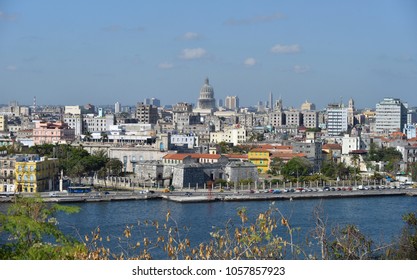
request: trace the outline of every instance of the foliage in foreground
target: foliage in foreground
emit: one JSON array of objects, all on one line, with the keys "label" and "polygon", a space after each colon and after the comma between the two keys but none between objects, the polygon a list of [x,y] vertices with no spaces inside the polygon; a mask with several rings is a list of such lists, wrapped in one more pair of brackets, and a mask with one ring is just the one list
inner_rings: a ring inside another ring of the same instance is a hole
[{"label": "foliage in foreground", "polygon": [[1,243],[0,254],[0,259],[33,259],[42,260],[65,259],[74,259],[76,253],[85,250],[84,246],[62,233],[58,227],[58,221],[54,216],[59,210],[70,214],[78,211],[78,208],[64,206],[56,204],[49,204],[42,202],[41,198],[36,197],[34,198],[17,198],[16,202],[9,207],[7,214],[0,213],[0,236],[2,239],[7,238],[7,243]]},{"label": "foliage in foreground", "polygon": [[[77,240],[64,235],[59,228],[55,215],[59,211],[70,213],[78,212],[77,208],[45,203],[39,198],[18,198],[6,214],[0,214],[0,259],[59,259],[100,260],[117,259],[121,260],[132,259],[152,259],[233,260],[250,259],[254,260],[277,259],[347,259],[352,260],[375,259],[417,259],[417,218],[413,212],[402,217],[406,223],[398,240],[388,245],[377,245],[367,237],[354,225],[348,225],[341,227],[328,228],[322,207],[318,206],[313,213],[316,223],[315,229],[304,244],[296,244],[293,239],[298,229],[292,227],[289,220],[272,203],[270,209],[252,218],[248,217],[247,209],[241,208],[237,212],[240,222],[235,224],[230,220],[221,228],[214,228],[206,242],[193,246],[188,236],[190,229],[186,227],[180,227],[168,212],[165,221],[140,221],[135,225],[127,225],[118,236],[102,236],[99,228],[94,229],[91,233]],[[118,249],[110,251],[110,247]]]}]

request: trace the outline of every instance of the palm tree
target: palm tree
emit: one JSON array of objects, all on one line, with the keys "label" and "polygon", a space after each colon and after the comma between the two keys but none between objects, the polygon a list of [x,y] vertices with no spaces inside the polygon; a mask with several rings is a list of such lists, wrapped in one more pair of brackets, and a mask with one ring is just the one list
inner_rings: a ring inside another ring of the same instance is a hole
[{"label": "palm tree", "polygon": [[86,131],[84,137],[84,141],[90,142],[92,139],[92,135],[90,131]]},{"label": "palm tree", "polygon": [[108,139],[108,134],[105,132],[101,132],[101,142],[105,142],[106,141],[107,143]]}]

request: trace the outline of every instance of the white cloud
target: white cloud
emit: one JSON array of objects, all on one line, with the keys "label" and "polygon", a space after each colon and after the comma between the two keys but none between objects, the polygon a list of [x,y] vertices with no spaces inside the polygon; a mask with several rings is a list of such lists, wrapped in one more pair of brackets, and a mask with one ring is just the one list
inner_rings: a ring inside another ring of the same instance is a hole
[{"label": "white cloud", "polygon": [[284,54],[290,54],[299,53],[301,50],[300,46],[297,44],[289,45],[285,45],[277,44],[271,48],[271,52],[275,53]]},{"label": "white cloud", "polygon": [[163,69],[171,69],[175,66],[171,63],[163,62],[164,63],[160,63],[158,66],[158,68]]},{"label": "white cloud", "polygon": [[179,57],[182,59],[189,60],[191,60],[201,58],[205,56],[207,52],[206,51],[205,49],[201,48],[195,48],[191,49],[187,48],[188,49],[183,49]]},{"label": "white cloud", "polygon": [[183,34],[181,38],[184,40],[197,40],[201,38],[201,37],[198,33],[192,32],[185,32],[187,33]]},{"label": "white cloud", "polygon": [[305,73],[310,71],[310,67],[308,66],[298,65],[294,65],[293,70],[293,72],[298,73],[298,74]]},{"label": "white cloud", "polygon": [[244,63],[245,65],[250,67],[255,65],[256,63],[257,65],[257,61],[253,58],[252,57],[245,59]]}]

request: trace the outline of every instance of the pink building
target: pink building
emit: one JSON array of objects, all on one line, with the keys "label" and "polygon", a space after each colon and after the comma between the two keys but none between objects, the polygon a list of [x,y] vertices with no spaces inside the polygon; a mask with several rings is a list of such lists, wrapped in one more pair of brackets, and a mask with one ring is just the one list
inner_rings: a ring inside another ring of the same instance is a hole
[{"label": "pink building", "polygon": [[54,122],[50,122],[40,121],[42,122],[37,122],[35,127],[33,130],[33,141],[35,145],[49,144],[64,143],[68,143],[75,140],[75,131],[68,126],[69,125],[60,121]]}]

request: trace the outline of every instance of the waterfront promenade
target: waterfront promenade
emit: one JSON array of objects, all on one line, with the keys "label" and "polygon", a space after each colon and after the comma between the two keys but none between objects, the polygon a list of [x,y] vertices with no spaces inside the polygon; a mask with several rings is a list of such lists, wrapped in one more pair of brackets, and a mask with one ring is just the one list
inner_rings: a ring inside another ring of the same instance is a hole
[{"label": "waterfront promenade", "polygon": [[[353,187],[352,190],[336,190],[324,190],[320,188],[289,191],[282,190],[278,193],[274,193],[269,190],[249,191],[250,190],[236,191],[232,190],[226,191],[212,190],[214,191],[201,190],[164,192],[156,190],[151,192],[142,190],[122,191],[109,191],[103,192],[95,191],[85,194],[71,194],[64,192],[40,193],[40,197],[47,202],[65,203],[80,202],[113,202],[129,200],[164,199],[180,203],[212,202],[221,201],[239,201],[274,200],[318,199],[319,198],[326,199],[345,198],[352,197],[389,196],[417,196],[417,188],[376,189],[361,190]],[[13,202],[13,196],[7,197],[0,197],[0,202]],[[34,196],[31,194],[19,194],[23,196]]]}]

